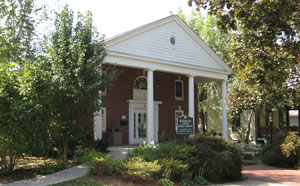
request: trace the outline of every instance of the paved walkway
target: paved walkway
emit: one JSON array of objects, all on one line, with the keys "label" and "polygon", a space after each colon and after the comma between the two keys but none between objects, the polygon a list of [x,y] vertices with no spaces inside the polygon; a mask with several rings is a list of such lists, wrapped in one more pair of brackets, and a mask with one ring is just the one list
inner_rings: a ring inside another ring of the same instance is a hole
[{"label": "paved walkway", "polygon": [[244,166],[243,169],[243,175],[249,179],[267,182],[271,182],[275,183],[288,185],[295,186],[300,186],[300,170],[285,169],[267,166],[265,165],[253,165],[251,166]]},{"label": "paved walkway", "polygon": [[88,171],[88,167],[84,165],[80,165],[62,171],[51,174],[44,176],[36,178],[26,180],[18,181],[13,183],[2,185],[0,186],[43,186],[50,185],[58,183],[64,182],[78,178],[87,175]]},{"label": "paved walkway", "polygon": [[121,146],[111,146],[107,149],[111,152],[109,154],[117,160],[123,160],[125,159],[127,154],[129,150],[133,150],[135,148],[139,146],[137,145],[125,145]]}]

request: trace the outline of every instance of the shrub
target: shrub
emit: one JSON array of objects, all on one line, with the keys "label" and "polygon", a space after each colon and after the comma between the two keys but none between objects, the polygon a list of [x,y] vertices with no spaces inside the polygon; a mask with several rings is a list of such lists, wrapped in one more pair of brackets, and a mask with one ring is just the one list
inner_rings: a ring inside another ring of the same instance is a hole
[{"label": "shrub", "polygon": [[223,139],[222,137],[202,134],[199,134],[192,139],[187,141],[188,144],[196,146],[196,150],[191,153],[194,158],[189,162],[190,170],[193,174],[195,176],[203,173],[204,178],[211,182],[222,182],[229,181],[240,180],[242,176],[241,173],[242,166],[241,157],[241,151],[240,147],[234,144]]},{"label": "shrub", "polygon": [[109,141],[105,139],[101,139],[99,140],[91,141],[90,149],[91,148],[93,148],[102,152],[106,152],[108,151],[107,149],[110,145]]},{"label": "shrub", "polygon": [[176,180],[181,179],[185,176],[184,175],[188,168],[189,167],[188,164],[184,164],[181,160],[175,159],[163,159],[159,161],[162,166],[163,172],[162,176],[166,179]]},{"label": "shrub", "polygon": [[93,159],[93,165],[90,171],[98,176],[109,175],[123,175],[124,173],[124,169],[123,164],[122,164],[118,161],[113,159],[110,155],[102,155],[101,157],[97,157]]},{"label": "shrub", "polygon": [[290,154],[290,156],[285,156],[282,150],[281,146],[284,142],[284,141],[287,136],[287,134],[285,134],[281,133],[283,134],[278,134],[275,136],[274,137],[272,143],[268,144],[263,148],[262,153],[262,160],[264,164],[275,166],[284,167],[293,167],[297,162],[297,156],[293,154]]},{"label": "shrub", "polygon": [[180,179],[189,180],[197,179],[199,182],[200,177],[208,180],[211,182],[221,182],[241,179],[241,171],[242,167],[241,156],[241,151],[240,147],[232,143],[225,141],[222,137],[202,134],[203,135],[198,135],[192,139],[183,141],[171,141],[166,143],[160,144],[156,147],[146,146],[141,146],[134,150],[128,154],[128,158],[139,157],[146,161],[157,161],[161,165],[162,173],[161,177],[175,181]]},{"label": "shrub", "polygon": [[74,158],[76,162],[77,163],[82,164],[80,163],[85,163],[91,165],[93,164],[95,159],[103,157],[103,153],[98,151],[94,149],[84,148],[81,147],[83,146],[78,146],[75,151],[74,154]]},{"label": "shrub", "polygon": [[146,161],[153,161],[157,159],[155,153],[156,155],[155,148],[155,147],[151,145],[140,145],[140,146],[128,152],[127,157],[127,159],[130,159],[134,157],[139,157],[145,160]]},{"label": "shrub", "polygon": [[69,167],[69,162],[67,161],[58,161],[60,162],[52,163],[46,163],[40,166],[39,169],[40,174],[49,174],[63,170]]},{"label": "shrub", "polygon": [[160,186],[173,186],[174,184],[175,183],[168,179],[159,179],[158,182]]},{"label": "shrub", "polygon": [[149,162],[146,161],[139,157],[134,157],[124,162],[124,167],[126,171],[130,178],[131,177],[135,179],[140,179],[138,178],[147,179],[152,178],[161,171],[161,167],[158,163],[157,161]]},{"label": "shrub", "polygon": [[293,132],[290,132],[285,138],[282,144],[281,145],[281,149],[283,153],[287,158],[294,155],[298,157],[298,165],[297,163],[296,167],[300,167],[300,137],[295,134],[297,133]]}]

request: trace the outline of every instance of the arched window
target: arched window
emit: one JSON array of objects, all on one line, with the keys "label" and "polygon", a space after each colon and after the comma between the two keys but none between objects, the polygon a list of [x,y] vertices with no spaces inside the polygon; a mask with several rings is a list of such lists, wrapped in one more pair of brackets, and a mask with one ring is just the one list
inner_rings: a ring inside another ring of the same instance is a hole
[{"label": "arched window", "polygon": [[136,78],[133,85],[133,89],[146,90],[147,90],[147,78],[144,76],[140,76]]}]

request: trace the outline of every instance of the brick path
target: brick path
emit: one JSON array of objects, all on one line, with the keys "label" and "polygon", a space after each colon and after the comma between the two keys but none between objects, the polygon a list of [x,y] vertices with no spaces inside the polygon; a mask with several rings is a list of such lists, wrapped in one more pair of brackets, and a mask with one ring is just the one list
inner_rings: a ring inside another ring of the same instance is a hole
[{"label": "brick path", "polygon": [[242,172],[244,177],[245,177],[252,180],[257,180],[267,182],[273,182],[275,183],[288,185],[295,186],[300,186],[300,170],[285,169],[267,166],[265,165],[253,165],[249,166],[243,166],[243,170]]}]

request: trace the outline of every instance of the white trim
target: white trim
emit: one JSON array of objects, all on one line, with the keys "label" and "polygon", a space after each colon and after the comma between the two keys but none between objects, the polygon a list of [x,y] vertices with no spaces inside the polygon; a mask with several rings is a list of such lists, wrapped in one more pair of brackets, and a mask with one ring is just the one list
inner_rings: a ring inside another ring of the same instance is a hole
[{"label": "white trim", "polygon": [[[147,105],[147,104],[146,100],[135,100],[129,99],[131,100],[127,100],[127,101],[129,104],[129,144],[134,144],[143,143],[140,141],[136,141],[133,136],[133,124],[134,120],[133,115],[135,112],[144,111],[146,111]],[[154,130],[154,142],[157,143],[158,143],[158,136],[159,122],[158,117],[159,119],[159,104],[161,104],[164,102],[160,101],[154,101],[154,123],[155,121]]]},{"label": "white trim", "polygon": [[[106,120],[107,120],[106,108],[104,107],[102,107],[100,111],[101,126],[101,129],[105,131],[106,129],[107,124]],[[102,122],[103,121],[105,122]]]},{"label": "white trim", "polygon": [[195,119],[194,108],[195,110],[194,103],[195,105],[194,98],[194,76],[191,76],[191,74],[188,78],[189,83],[188,84],[188,96],[189,94],[188,99],[189,117],[192,117],[193,119],[193,129],[195,135]]},{"label": "white trim", "polygon": [[153,70],[147,70],[147,144],[152,145],[154,145],[155,144],[154,139],[154,124],[155,126],[154,117],[154,99],[153,76]]},{"label": "white trim", "polygon": [[228,139],[228,131],[227,114],[227,110],[226,93],[226,81],[222,81],[222,132],[223,138]]},{"label": "white trim", "polygon": [[174,73],[186,75],[187,74],[192,74],[195,76],[204,77],[213,79],[224,80],[228,80],[228,72],[222,71],[213,70],[205,68],[192,66],[189,66],[162,61],[133,56],[121,54],[119,53],[107,51],[107,56],[105,62],[110,64],[117,65],[134,68],[150,69],[151,68],[159,69],[161,71]]},{"label": "white trim", "polygon": [[172,16],[167,17],[151,23],[145,25],[132,30],[116,36],[117,37],[110,38],[105,41],[105,44],[107,48],[112,46],[134,36],[138,35],[142,33],[150,30],[168,23],[174,21],[193,39],[197,42],[196,43],[204,49],[227,73],[227,74],[231,74],[233,72],[232,71],[222,59],[209,47],[206,44],[198,35],[193,32],[189,26],[176,15],[172,15]]}]

